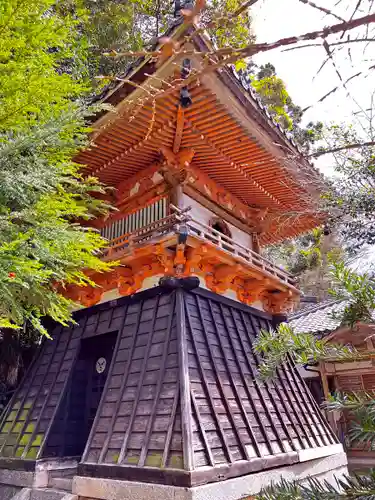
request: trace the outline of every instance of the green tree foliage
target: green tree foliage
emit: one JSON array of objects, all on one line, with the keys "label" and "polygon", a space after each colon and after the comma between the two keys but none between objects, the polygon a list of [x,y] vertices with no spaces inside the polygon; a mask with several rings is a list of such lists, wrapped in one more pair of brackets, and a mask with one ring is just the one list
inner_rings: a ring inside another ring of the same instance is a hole
[{"label": "green tree foliage", "polygon": [[286,88],[284,81],[277,75],[275,67],[272,64],[268,63],[259,67],[254,65],[250,66],[251,78],[251,83],[261,100],[263,105],[265,105],[270,113],[274,118],[285,130],[289,130],[295,140],[307,153],[313,145],[321,140],[324,127],[322,122],[309,122],[305,128],[301,124],[303,113],[302,109],[294,103]]},{"label": "green tree foliage", "polygon": [[209,31],[210,35],[218,47],[227,47],[242,48],[255,39],[251,32],[251,17],[248,10],[244,10],[241,14],[237,15],[231,19],[230,16],[236,13],[243,3],[243,0],[211,0],[207,5],[207,11],[204,15],[203,21],[207,25],[212,21],[216,24]]},{"label": "green tree foliage", "polygon": [[265,249],[266,256],[286,269],[297,278],[301,290],[307,295],[312,295],[316,297],[320,300],[326,299],[330,296],[329,291],[333,284],[333,276],[331,272],[331,263],[336,262],[345,258],[346,254],[340,242],[341,238],[337,236],[336,232],[323,227],[318,227],[310,232],[281,244],[271,246]]},{"label": "green tree foliage", "polygon": [[295,481],[290,483],[284,480],[277,484],[271,486],[255,497],[256,500],[355,500],[374,500],[375,496],[375,470],[367,475],[354,474],[352,477],[347,476],[342,479],[338,480],[336,485],[332,485],[327,482],[323,483],[311,478],[303,485]]},{"label": "green tree foliage", "polygon": [[[78,97],[85,90],[85,85],[73,76],[57,70],[66,59],[75,60],[75,68],[85,63],[85,41],[80,38],[77,30],[78,22],[75,16],[68,14],[63,16],[53,13],[54,2],[50,0],[3,0],[0,5],[0,130],[9,132],[50,119],[70,107],[72,98]],[[77,9],[77,15],[82,12]]]},{"label": "green tree foliage", "polygon": [[[262,331],[255,344],[255,350],[263,355],[263,362],[261,366],[261,373],[273,375],[276,367],[285,361],[288,355],[292,354],[298,364],[305,364],[311,361],[315,362],[322,359],[330,359],[343,356],[348,357],[358,356],[357,352],[352,349],[348,350],[344,347],[335,345],[331,343],[327,344],[324,338],[319,339],[307,332],[305,334],[295,333],[289,324],[283,324],[275,331]],[[331,270],[333,287],[330,291],[331,295],[338,299],[345,300],[345,307],[335,318],[339,320],[341,325],[352,328],[358,323],[372,323],[372,312],[375,308],[375,283],[371,275],[367,274],[361,275],[348,268],[342,262],[332,263]]]},{"label": "green tree foliage", "polygon": [[325,133],[323,146],[317,151],[333,151],[333,162],[335,166],[335,176],[332,182],[332,189],[324,196],[325,208],[331,215],[332,223],[336,225],[346,242],[348,249],[354,253],[361,249],[366,244],[375,244],[375,146],[373,142],[372,127],[361,134],[352,126],[336,125],[328,128]]},{"label": "green tree foliage", "polygon": [[91,282],[84,270],[104,270],[110,268],[98,258],[97,252],[105,243],[96,232],[77,224],[78,219],[87,220],[106,208],[93,193],[102,193],[103,189],[93,178],[84,179],[70,158],[87,143],[87,129],[84,123],[85,117],[78,104],[72,101],[87,88],[78,77],[81,73],[64,74],[61,70],[68,58],[75,58],[75,67],[85,64],[87,42],[80,34],[77,14],[81,12],[78,5],[74,16],[56,8],[52,0],[4,0],[0,6],[0,54],[2,63],[0,67],[0,327],[19,328],[27,322],[41,332],[46,333],[40,321],[46,315],[65,324],[71,319],[70,308],[72,304],[57,291],[59,282],[85,284]]}]

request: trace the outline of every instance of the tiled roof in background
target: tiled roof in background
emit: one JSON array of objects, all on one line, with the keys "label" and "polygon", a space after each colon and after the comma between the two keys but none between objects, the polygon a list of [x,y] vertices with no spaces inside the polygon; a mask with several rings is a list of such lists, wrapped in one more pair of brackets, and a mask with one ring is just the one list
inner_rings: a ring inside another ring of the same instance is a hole
[{"label": "tiled roof in background", "polygon": [[347,302],[346,301],[332,300],[328,300],[319,304],[307,304],[302,311],[299,311],[293,314],[289,318],[289,322],[297,333],[308,332],[317,334],[330,332],[336,329],[340,326],[340,320],[333,318],[333,314],[340,314],[343,310]]}]

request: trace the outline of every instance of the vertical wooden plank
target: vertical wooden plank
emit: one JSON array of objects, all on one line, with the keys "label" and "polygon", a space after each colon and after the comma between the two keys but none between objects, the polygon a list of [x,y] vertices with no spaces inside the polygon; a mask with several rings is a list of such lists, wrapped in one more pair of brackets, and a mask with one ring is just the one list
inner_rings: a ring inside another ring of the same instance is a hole
[{"label": "vertical wooden plank", "polygon": [[327,375],[324,362],[321,362],[319,367],[320,371],[323,389],[325,399],[328,400],[330,396],[329,386],[328,384]]},{"label": "vertical wooden plank", "polygon": [[[267,434],[260,418],[259,417],[249,390],[240,360],[232,338],[225,313],[222,304],[218,303],[220,310],[222,319],[228,333],[228,338],[238,367],[242,382],[255,418],[256,418],[265,440],[267,443]],[[261,454],[258,443],[250,422],[248,418],[246,410],[243,405],[241,396],[238,391],[237,386],[232,376],[231,377],[231,383],[242,414],[253,444],[255,450],[257,455],[261,457]],[[213,315],[212,318],[218,336],[223,356],[225,358],[228,371],[230,372],[226,351],[223,345],[222,340]],[[238,337],[240,337],[240,333],[238,331]],[[211,315],[212,313],[212,307],[211,309]],[[270,451],[272,453],[271,448]]]},{"label": "vertical wooden plank", "polygon": [[[46,407],[47,406],[54,387],[57,381],[58,375],[60,374],[63,363],[73,335],[74,328],[73,326],[70,330],[69,338],[66,343],[59,365],[59,368],[56,373],[51,387],[50,391],[46,397],[39,414],[34,430],[28,443],[26,446],[22,455],[22,458],[26,458],[28,452],[34,439],[36,434],[44,412]],[[51,418],[38,452],[37,459],[41,458],[45,443],[48,437],[49,432],[53,424],[54,419],[56,415],[64,394],[69,376],[71,370],[74,365],[74,360],[73,358],[69,372],[63,385],[63,388],[59,396],[55,409]],[[79,350],[78,348],[76,354]]]},{"label": "vertical wooden plank", "polygon": [[[257,378],[255,374],[244,343],[240,333],[239,333],[238,337],[240,341],[242,349],[243,354],[245,359],[254,384],[256,390],[263,407],[266,414],[271,427],[281,448],[287,451],[279,434],[275,425],[271,414],[268,408],[267,403],[265,399]],[[263,434],[265,438],[265,442],[271,455],[273,454],[273,450],[269,441],[265,427],[258,414],[254,405],[251,394],[246,383],[245,385],[246,389],[253,408],[262,429]],[[237,331],[240,331],[238,327],[237,321],[234,315],[232,310],[230,308],[231,315],[234,323],[237,327]],[[242,323],[244,327],[245,332],[247,332],[247,326],[241,310],[241,317]],[[252,346],[251,339],[250,340],[250,346]]]},{"label": "vertical wooden plank", "polygon": [[[23,377],[17,390],[13,394],[10,400],[7,405],[1,420],[0,431],[1,431],[10,411],[12,411],[13,406],[18,396],[18,393],[21,388],[25,386],[27,381],[30,382],[26,385],[30,386],[31,382],[31,378],[30,375],[36,364],[38,360],[39,360],[44,349],[44,344],[47,340],[43,341],[43,345],[39,347],[32,360],[26,372]],[[20,401],[20,405],[16,413],[15,421],[17,420],[23,404],[22,405]],[[8,437],[11,431],[11,430],[7,434]],[[0,451],[3,450],[1,446]]]},{"label": "vertical wooden plank", "polygon": [[[107,430],[106,436],[101,452],[98,459],[98,463],[102,463],[108,451],[109,444],[111,439],[114,425],[117,418],[119,409],[122,402],[122,399],[126,384],[129,372],[131,359],[134,351],[136,338],[139,327],[140,320],[142,312],[143,303],[140,303],[137,318],[136,326],[133,333],[131,346],[129,348],[129,356],[122,379],[119,393],[119,397],[115,405],[115,408],[111,418],[111,420]],[[124,311],[124,316],[121,327],[118,334],[121,339],[125,325],[127,316],[128,306],[127,304]],[[87,459],[90,447],[89,448],[90,441],[87,446],[83,459],[83,461]],[[114,353],[114,359],[117,353],[118,352]]]},{"label": "vertical wooden plank", "polygon": [[[166,468],[169,456],[171,441],[174,428],[178,405],[180,398],[179,390],[176,390],[174,397],[168,428],[162,459],[161,468]],[[184,442],[183,444],[183,452],[184,450]],[[184,461],[184,469],[185,467],[185,459]],[[181,419],[182,421],[182,414]],[[192,469],[187,469],[190,470]]]},{"label": "vertical wooden plank", "polygon": [[[281,426],[282,427],[292,449],[296,452],[296,447],[289,433],[289,431],[283,420],[279,410],[278,405],[276,405],[269,386],[268,382],[264,382],[264,387],[267,393],[270,400],[273,404]],[[271,425],[276,437],[280,447],[286,452],[288,451],[284,443],[279,434],[271,416]],[[252,347],[252,341],[251,334],[249,331],[246,320],[245,319],[244,314],[241,310],[240,312],[250,346]],[[254,323],[252,315],[248,313],[248,317],[251,323],[254,333],[256,333],[257,329]],[[253,358],[255,362],[257,370],[259,367],[259,361],[256,355],[253,352]],[[267,405],[265,401],[265,406],[267,409]]]},{"label": "vertical wooden plank", "polygon": [[[295,418],[302,430],[302,433],[307,441],[311,447],[315,447],[310,440],[302,422],[299,413],[296,408],[290,396],[289,390],[284,383],[282,377],[282,373],[286,373],[280,369],[276,369],[277,380],[279,381],[282,387],[285,397],[287,400],[291,409],[291,412],[286,405],[283,397],[283,405],[287,412],[288,417],[292,427],[294,430],[302,448],[305,448],[302,437],[297,427],[294,422],[293,415],[294,413]],[[276,383],[274,383],[275,389],[276,387]],[[304,412],[300,407],[300,411]],[[278,394],[282,394],[279,391]],[[297,403],[297,397],[296,400]]]},{"label": "vertical wooden plank", "polygon": [[[294,371],[294,375],[301,384],[305,389],[304,393],[315,410],[317,416],[321,424],[325,428],[328,437],[328,441],[332,444],[338,443],[340,442],[336,435],[332,431],[329,425],[328,426],[325,418],[324,418],[320,408],[315,400],[302,377],[298,371]],[[326,378],[327,388],[328,391],[328,382]],[[331,425],[330,417],[328,420]],[[288,361],[291,362],[291,360]],[[332,421],[333,423],[333,418]]]},{"label": "vertical wooden plank", "polygon": [[[230,405],[225,394],[223,382],[220,375],[220,371],[217,365],[209,338],[207,332],[204,317],[202,313],[201,302],[198,295],[197,298],[197,304],[203,330],[205,335],[205,339],[210,355],[211,361],[214,367],[217,383],[228,415],[231,422],[233,431],[237,438],[239,446],[242,450],[245,459],[249,460],[249,455],[245,444],[238,430],[231,406]],[[225,362],[226,369],[230,379],[233,391],[236,396],[237,404],[245,420],[250,425],[248,421],[246,412],[244,409],[231,373],[230,367],[228,365],[228,361],[224,352],[221,339],[212,312],[212,305],[210,300],[207,300],[213,324]],[[251,430],[251,436],[254,437]],[[256,446],[259,450],[257,443]]]},{"label": "vertical wooden plank", "polygon": [[192,409],[194,410],[196,417],[197,421],[199,424],[199,432],[201,435],[210,464],[213,468],[215,465],[215,463],[213,455],[209,444],[207,438],[206,433],[204,428],[201,424],[201,418],[199,413],[199,409],[197,404],[195,398],[193,391],[190,391],[191,398],[192,404]]},{"label": "vertical wooden plank", "polygon": [[[37,401],[41,393],[42,386],[43,384],[41,383],[36,394],[33,399],[31,406],[28,412],[28,415],[23,424],[15,444],[13,446],[12,450],[12,454],[14,454],[19,445],[21,438],[30,422],[31,417]],[[46,374],[48,374],[56,352],[59,342],[55,342],[53,352],[51,356],[47,365]],[[34,373],[33,380],[34,380],[38,370],[38,367]],[[30,389],[33,387],[31,383]],[[60,331],[61,332],[63,328],[61,328]]]},{"label": "vertical wooden plank", "polygon": [[[85,447],[82,457],[82,462],[84,462],[89,452],[91,442],[95,434],[98,423],[99,422],[103,406],[106,394],[107,394],[110,383],[116,356],[121,341],[121,337],[122,327],[118,331],[110,365],[108,371],[108,373],[101,398],[96,413]],[[112,307],[111,316],[109,323],[109,329],[113,319],[113,314],[116,307]],[[124,317],[124,321],[126,317],[126,313]]]},{"label": "vertical wooden plank", "polygon": [[[195,338],[188,306],[186,309],[188,323],[191,334],[191,339],[194,349],[198,367],[202,380],[203,385],[207,400],[211,408],[211,412],[214,419],[216,423],[217,431],[221,438],[222,444],[223,449],[226,456],[230,463],[234,462],[230,449],[229,445],[227,442],[226,437],[219,418],[217,413],[215,409],[215,405],[211,394],[207,378],[202,363],[201,356],[200,356]],[[190,295],[196,300],[197,300],[195,295]]]},{"label": "vertical wooden plank", "polygon": [[182,432],[183,454],[184,468],[189,471],[194,469],[192,439],[191,403],[189,365],[187,343],[186,320],[186,315],[184,297],[184,292],[180,289],[176,289],[176,309],[177,331],[177,339],[179,366],[179,386],[181,406],[181,420]]},{"label": "vertical wooden plank", "polygon": [[[299,424],[306,439],[310,446],[313,447],[319,446],[319,444],[315,441],[314,436],[315,433],[306,414],[307,406],[304,408],[301,403],[302,394],[300,392],[296,393],[300,389],[295,379],[293,379],[294,384],[292,384],[289,376],[284,366],[279,369],[285,376],[291,392],[295,398],[298,409],[298,411],[295,410],[298,420]],[[310,431],[311,439],[306,430],[306,426]],[[292,369],[288,363],[287,368],[291,371]],[[302,422],[301,415],[303,418],[304,422]]]},{"label": "vertical wooden plank", "polygon": [[[284,398],[279,389],[276,383],[271,382],[272,386],[275,390],[280,401],[280,403],[286,415],[287,415],[291,425],[295,432],[298,440],[299,440],[299,434],[293,420],[292,415],[285,403]],[[272,402],[281,424],[293,447],[294,446],[293,439],[290,433],[288,425],[286,425],[283,419],[278,405],[274,399],[273,399],[271,391],[267,389],[269,393],[270,399]],[[251,315],[249,315],[251,321],[254,329],[256,331],[254,324],[255,318]],[[264,384],[269,387],[268,383]],[[259,329],[261,326],[259,323]],[[257,359],[256,355],[254,359]],[[279,377],[280,383],[281,381]],[[300,440],[301,446],[302,444]],[[284,395],[287,396],[287,394]]]},{"label": "vertical wooden plank", "polygon": [[152,345],[155,322],[157,317],[158,307],[160,298],[160,294],[156,299],[154,306],[152,321],[152,325],[150,330],[148,334],[148,338],[144,357],[142,362],[141,371],[139,378],[133,405],[126,431],[124,437],[122,447],[124,457],[126,454],[128,442],[133,428],[133,425],[137,410],[137,406],[142,389],[143,385],[144,377],[146,372],[150,350]]},{"label": "vertical wooden plank", "polygon": [[[173,321],[175,317],[176,297],[176,292],[172,294],[172,301],[166,336],[163,348],[162,361],[161,365],[152,407],[142,448],[138,465],[142,467],[144,466],[148,451],[150,438],[156,414],[157,406],[159,402],[161,389],[162,389],[163,381],[165,374],[165,368],[167,360],[169,346],[173,325]],[[125,455],[122,447],[119,460],[121,462]]]}]

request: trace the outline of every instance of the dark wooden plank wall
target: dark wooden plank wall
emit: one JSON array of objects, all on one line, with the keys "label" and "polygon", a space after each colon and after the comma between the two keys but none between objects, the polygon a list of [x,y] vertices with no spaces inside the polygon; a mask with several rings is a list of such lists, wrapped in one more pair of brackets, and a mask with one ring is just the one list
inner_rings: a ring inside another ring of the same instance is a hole
[{"label": "dark wooden plank wall", "polygon": [[182,468],[182,445],[179,403],[177,338],[175,309],[176,297],[174,292],[141,301],[128,307],[119,347],[115,356],[112,373],[109,374],[109,383],[91,436],[91,440],[83,458],[83,462],[98,463],[111,463],[144,466]]},{"label": "dark wooden plank wall", "polygon": [[296,450],[332,444],[336,442],[314,402],[308,395],[302,379],[289,369],[282,369],[273,383],[263,384],[255,377],[258,361],[253,354],[252,343],[260,328],[270,328],[270,321],[260,315],[246,312],[232,304],[230,306],[198,294],[187,294],[185,298],[188,330],[189,374],[194,403],[193,410],[196,421],[193,440],[194,458],[195,467],[227,463]]},{"label": "dark wooden plank wall", "polygon": [[[41,458],[47,435],[57,414],[58,409],[63,400],[73,365],[78,355],[81,339],[99,334],[118,330],[123,321],[125,311],[123,305],[113,308],[108,304],[105,309],[97,308],[89,310],[87,316],[83,311],[77,315],[78,325],[67,328],[56,327],[52,333],[53,341],[46,340],[25,378],[16,392],[5,415],[0,427],[0,457],[17,457],[27,459]],[[59,446],[64,436],[55,437],[55,446]]]},{"label": "dark wooden plank wall", "polygon": [[81,339],[101,334],[118,331],[117,343],[103,395],[82,461],[87,464],[127,466],[137,469],[145,467],[193,471],[208,466],[232,465],[236,463],[331,444],[337,442],[298,374],[288,366],[279,371],[279,377],[272,383],[262,384],[256,376],[259,361],[252,351],[252,342],[261,328],[268,328],[272,319],[269,315],[201,289],[191,291],[156,288],[112,303],[103,304],[79,313],[79,325],[53,331],[54,341],[45,343],[39,357],[15,396],[0,431],[0,456],[32,459],[56,455],[66,437],[61,430],[69,378],[78,355]]},{"label": "dark wooden plank wall", "polygon": [[[207,292],[178,290],[129,305],[107,392],[82,462],[94,464],[112,464],[122,466],[168,468],[191,470],[295,451],[332,444],[336,441],[300,377],[288,367],[282,369],[274,383],[262,384],[256,377],[259,360],[253,355],[252,342],[261,328],[269,328],[272,320],[270,316]],[[184,332],[185,340],[179,344],[185,351],[189,370],[184,370],[180,363],[184,356],[177,352],[177,339]],[[191,441],[182,443],[182,425],[191,426],[185,434]],[[181,401],[190,409],[181,417]],[[178,317],[179,305],[183,312],[182,323]],[[185,448],[191,449],[191,459]]]}]

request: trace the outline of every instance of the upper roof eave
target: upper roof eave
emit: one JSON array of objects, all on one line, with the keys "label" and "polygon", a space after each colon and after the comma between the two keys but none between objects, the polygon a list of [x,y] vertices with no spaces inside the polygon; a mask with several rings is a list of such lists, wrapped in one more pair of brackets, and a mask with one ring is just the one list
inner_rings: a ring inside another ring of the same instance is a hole
[{"label": "upper roof eave", "polygon": [[[323,177],[310,161],[306,159],[296,143],[280,125],[275,121],[256,95],[251,86],[236,71],[234,65],[220,67],[212,72],[213,77],[223,83],[235,97],[252,123],[256,125],[269,140],[268,144],[279,157],[284,157],[291,166],[293,173],[303,181],[305,185],[309,184],[309,192],[317,199],[320,190],[325,186]],[[116,121],[116,114],[120,113],[130,95],[141,92],[140,88],[133,86],[128,81],[139,80],[143,83],[152,77],[146,75],[160,75],[165,76],[173,72],[174,55],[156,69],[152,55],[139,58],[130,66],[125,74],[119,77],[116,86],[112,83],[102,92],[97,101],[110,104],[115,107],[117,111],[108,111],[98,114],[92,126],[94,130],[94,137],[100,134],[100,130],[112,120]],[[197,28],[177,22],[169,28],[165,35],[177,41],[188,32]],[[206,32],[197,32],[192,40],[199,52],[205,52],[213,50],[213,46]],[[162,45],[159,40],[151,50],[156,51]]]}]

